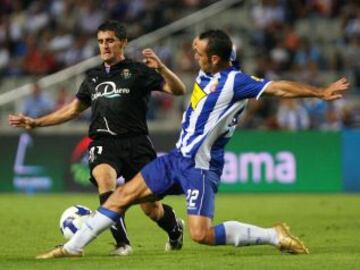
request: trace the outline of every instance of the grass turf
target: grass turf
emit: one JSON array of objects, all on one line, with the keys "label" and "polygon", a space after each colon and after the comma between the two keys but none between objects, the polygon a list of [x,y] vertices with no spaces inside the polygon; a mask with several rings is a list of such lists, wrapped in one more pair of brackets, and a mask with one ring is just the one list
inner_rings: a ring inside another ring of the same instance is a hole
[{"label": "grass turf", "polygon": [[[215,224],[226,220],[237,220],[262,226],[268,226],[279,221],[286,221],[291,227],[293,232],[303,240],[310,249],[311,255],[299,256],[281,254],[271,246],[235,247],[230,246],[214,247],[201,246],[191,241],[186,233],[183,251],[166,254],[163,250],[167,236],[135,206],[128,211],[126,219],[135,254],[127,257],[111,257],[107,254],[112,250],[110,233],[106,232],[86,248],[86,256],[82,258],[72,258],[41,261],[33,259],[34,255],[42,252],[63,241],[58,226],[58,219],[65,208],[73,204],[83,204],[95,210],[97,203],[97,196],[93,194],[82,195],[76,194],[37,195],[33,196],[0,194],[0,269],[27,269],[74,269],[78,270],[103,269],[182,269],[278,269],[360,269],[360,195],[326,194],[247,194],[217,195]],[[179,216],[185,217],[185,202],[183,197],[170,197],[163,200],[173,206]]]}]

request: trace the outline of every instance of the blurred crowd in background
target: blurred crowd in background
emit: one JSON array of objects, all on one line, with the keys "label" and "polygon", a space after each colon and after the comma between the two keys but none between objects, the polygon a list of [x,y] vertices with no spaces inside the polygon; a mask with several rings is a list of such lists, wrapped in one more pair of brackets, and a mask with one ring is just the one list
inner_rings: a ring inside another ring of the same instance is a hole
[{"label": "blurred crowd in background", "polygon": [[74,64],[95,55],[97,51],[97,45],[95,35],[97,27],[106,19],[115,19],[124,23],[127,27],[129,40],[130,40],[152,31],[180,18],[185,14],[215,1],[182,0],[154,0],[150,1],[142,0],[121,1],[115,0],[0,0],[0,68],[2,76],[41,75],[45,75]]},{"label": "blurred crowd in background", "polygon": [[[231,35],[236,46],[238,59],[241,68],[251,66],[251,70],[243,69],[248,73],[269,79],[292,79],[318,86],[325,85],[330,82],[325,74],[343,74],[351,78],[352,88],[350,97],[333,103],[329,103],[313,99],[276,101],[264,98],[257,101],[252,101],[240,124],[242,128],[298,130],[318,129],[325,130],[335,130],[360,127],[360,106],[355,97],[360,96],[360,1],[330,0],[263,0],[259,1],[246,1],[252,27],[230,26],[226,29]],[[124,23],[128,30],[130,40],[157,29],[217,1],[191,0],[127,0],[0,0],[0,78],[28,76],[43,76],[72,65],[97,54],[97,45],[95,35],[98,25],[106,19],[115,19]],[[196,77],[197,65],[193,58],[191,39],[182,41],[175,52],[161,42],[154,48],[167,65],[180,74],[189,74]],[[38,116],[53,110],[69,101],[72,97],[66,89],[59,88],[55,101],[49,97],[35,84],[33,92],[24,103],[24,113],[32,115],[31,109],[37,101],[44,106],[44,111],[37,109],[33,116]],[[318,38],[310,32],[306,35],[302,35],[297,31],[299,22],[305,19],[314,23],[314,29],[319,18],[339,23],[341,34],[328,39]],[[149,119],[155,119],[177,106],[170,96],[155,94],[150,108]],[[182,105],[178,110],[179,114],[183,109]],[[252,62],[250,66],[244,61]]]},{"label": "blurred crowd in background", "polygon": [[[360,128],[360,108],[358,103],[351,101],[352,97],[360,94],[360,1],[317,0],[291,1],[264,0],[252,5],[251,13],[255,29],[249,33],[251,45],[258,51],[255,55],[256,66],[254,71],[255,75],[269,79],[288,79],[297,80],[317,86],[323,86],[330,82],[321,74],[342,74],[350,77],[352,84],[351,97],[331,103],[327,103],[316,99],[271,101],[264,99],[258,102],[253,102],[243,123],[244,127],[254,128],[260,126],[271,129],[302,130],[312,129],[333,130],[338,130],[342,128]],[[297,32],[298,24],[305,18],[311,27],[307,34],[302,36]],[[328,28],[316,29],[320,21],[328,23]],[[338,29],[330,29],[337,25],[330,23],[335,21],[339,26],[341,35],[333,35]],[[338,77],[331,76],[332,81]],[[330,34],[318,33],[326,31]]]}]

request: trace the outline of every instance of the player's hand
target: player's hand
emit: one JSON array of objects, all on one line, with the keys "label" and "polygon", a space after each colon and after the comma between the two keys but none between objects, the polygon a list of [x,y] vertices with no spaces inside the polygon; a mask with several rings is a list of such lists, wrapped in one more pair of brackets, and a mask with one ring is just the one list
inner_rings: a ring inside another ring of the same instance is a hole
[{"label": "player's hand", "polygon": [[342,98],[342,96],[341,92],[347,90],[350,86],[350,85],[349,81],[345,78],[342,78],[337,81],[327,86],[323,91],[323,99],[327,101],[331,101]]},{"label": "player's hand", "polygon": [[144,49],[142,52],[144,59],[143,61],[148,67],[156,69],[160,69],[163,68],[164,64],[162,62],[152,49],[146,48],[148,49]]},{"label": "player's hand", "polygon": [[13,127],[26,128],[24,129],[30,130],[36,127],[36,124],[35,119],[22,115],[24,114],[20,114],[18,115],[9,115],[8,118],[8,123]]}]

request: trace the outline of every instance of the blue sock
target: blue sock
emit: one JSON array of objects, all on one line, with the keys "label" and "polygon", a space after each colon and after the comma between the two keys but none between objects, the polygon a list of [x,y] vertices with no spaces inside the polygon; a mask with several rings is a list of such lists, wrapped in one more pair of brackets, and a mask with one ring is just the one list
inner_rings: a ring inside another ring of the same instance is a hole
[{"label": "blue sock", "polygon": [[215,245],[225,245],[226,243],[226,236],[224,224],[219,224],[214,227],[215,235]]},{"label": "blue sock", "polygon": [[117,222],[121,216],[122,215],[118,213],[103,207],[100,207],[96,210],[99,212],[109,218],[115,222]]}]

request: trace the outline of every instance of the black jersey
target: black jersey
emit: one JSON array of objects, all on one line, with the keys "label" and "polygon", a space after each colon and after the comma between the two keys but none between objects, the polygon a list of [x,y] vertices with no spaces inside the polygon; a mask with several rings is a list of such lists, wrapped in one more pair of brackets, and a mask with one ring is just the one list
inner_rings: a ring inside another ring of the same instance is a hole
[{"label": "black jersey", "polygon": [[148,109],[148,102],[152,91],[162,89],[164,80],[159,73],[144,64],[126,59],[110,67],[109,73],[103,65],[89,70],[76,95],[77,98],[86,105],[91,106],[92,111],[91,122],[89,129],[89,136],[92,138],[103,136],[128,137],[145,134],[148,134],[148,129],[146,121],[146,116]]}]

